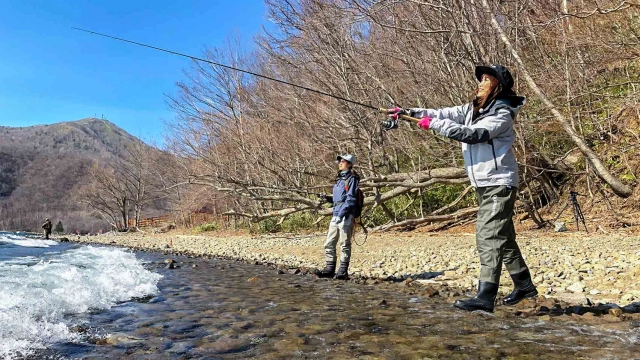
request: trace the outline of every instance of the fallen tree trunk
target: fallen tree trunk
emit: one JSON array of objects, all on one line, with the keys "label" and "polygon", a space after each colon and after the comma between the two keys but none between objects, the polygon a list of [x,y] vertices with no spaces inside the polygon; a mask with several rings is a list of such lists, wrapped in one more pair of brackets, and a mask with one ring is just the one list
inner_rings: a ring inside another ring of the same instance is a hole
[{"label": "fallen tree trunk", "polygon": [[[331,216],[333,208],[321,208],[323,201],[310,199],[301,195],[306,189],[286,188],[282,186],[274,187],[240,183],[235,178],[228,181],[223,181],[205,176],[193,176],[190,183],[209,186],[220,192],[234,194],[255,201],[278,201],[282,203],[291,203],[295,205],[278,210],[262,213],[250,213],[235,211],[229,211],[222,214],[246,217],[255,223],[271,218],[280,217],[280,224],[289,215],[300,212],[308,211],[317,213],[322,216]],[[450,167],[407,173],[401,173],[372,178],[363,178],[360,182],[360,188],[364,191],[373,191],[375,195],[364,198],[364,206],[378,206],[385,207],[384,203],[390,200],[418,189],[426,188],[438,184],[465,184],[469,182],[465,169]],[[461,200],[460,196],[452,205],[439,210],[440,212],[457,204]],[[395,222],[395,215],[389,211],[384,212]],[[381,194],[380,189],[391,187],[393,188]]]},{"label": "fallen tree trunk", "polygon": [[469,217],[476,214],[478,210],[478,207],[468,208],[462,209],[454,213],[445,215],[434,215],[416,219],[410,219],[393,224],[379,226],[373,229],[373,231],[387,231],[402,228],[409,227],[413,227],[430,222],[438,222],[454,220],[459,220],[466,217]]}]

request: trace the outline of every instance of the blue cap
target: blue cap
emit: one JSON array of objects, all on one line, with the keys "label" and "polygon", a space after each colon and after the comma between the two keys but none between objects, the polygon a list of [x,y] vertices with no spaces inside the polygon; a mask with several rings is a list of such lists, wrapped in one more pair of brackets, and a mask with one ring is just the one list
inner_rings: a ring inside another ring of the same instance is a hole
[{"label": "blue cap", "polygon": [[355,156],[351,154],[345,154],[343,155],[337,156],[337,160],[339,161],[343,159],[346,161],[347,161],[353,165],[355,162]]}]

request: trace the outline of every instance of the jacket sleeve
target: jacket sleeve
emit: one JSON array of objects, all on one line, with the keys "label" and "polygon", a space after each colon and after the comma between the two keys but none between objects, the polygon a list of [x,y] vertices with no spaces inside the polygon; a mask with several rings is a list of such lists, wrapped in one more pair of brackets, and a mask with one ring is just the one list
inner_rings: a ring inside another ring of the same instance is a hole
[{"label": "jacket sleeve", "polygon": [[449,120],[459,124],[464,124],[469,105],[462,105],[460,106],[437,109],[431,109],[413,108],[409,109],[410,116],[418,118],[429,117],[433,119],[449,119]]},{"label": "jacket sleeve", "polygon": [[355,176],[349,177],[348,185],[348,189],[349,189],[346,193],[346,199],[338,215],[340,218],[344,217],[348,214],[353,213],[354,208],[357,204],[357,191],[359,184],[359,180]]},{"label": "jacket sleeve", "polygon": [[504,132],[512,126],[513,120],[513,114],[507,109],[499,109],[495,115],[486,117],[475,124],[469,125],[463,125],[449,119],[443,118],[433,119],[430,124],[430,128],[441,135],[457,141],[469,144],[485,143]]}]

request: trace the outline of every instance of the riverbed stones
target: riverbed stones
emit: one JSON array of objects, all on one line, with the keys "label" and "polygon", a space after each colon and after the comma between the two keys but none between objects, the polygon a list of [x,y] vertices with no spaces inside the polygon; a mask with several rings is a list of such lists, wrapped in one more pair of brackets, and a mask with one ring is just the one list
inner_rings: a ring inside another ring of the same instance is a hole
[{"label": "riverbed stones", "polygon": [[[636,250],[637,237],[617,235],[589,235],[575,232],[546,234],[535,231],[530,233],[519,233],[518,242],[530,265],[535,282],[541,294],[554,297],[570,294],[587,294],[597,301],[621,302],[624,295],[627,304],[640,298],[634,291],[640,291],[640,283],[637,279],[640,272],[640,251]],[[373,286],[385,279],[392,281],[400,281],[410,278],[419,280],[432,279],[440,283],[444,278],[455,289],[440,291],[440,296],[449,296],[455,293],[461,294],[475,289],[479,267],[474,234],[430,234],[411,233],[407,234],[371,234],[366,244],[355,249],[352,266],[353,282],[362,281]],[[79,237],[81,242],[114,243],[139,249],[156,249],[172,240],[171,254],[200,255],[238,259],[248,262],[278,267],[285,272],[303,274],[302,268],[322,268],[324,264],[324,254],[320,245],[325,234],[295,237],[257,236],[237,236],[215,237],[167,234],[134,234]],[[508,274],[503,270],[501,293],[509,292],[511,283]],[[580,290],[576,283],[583,284]]]}]

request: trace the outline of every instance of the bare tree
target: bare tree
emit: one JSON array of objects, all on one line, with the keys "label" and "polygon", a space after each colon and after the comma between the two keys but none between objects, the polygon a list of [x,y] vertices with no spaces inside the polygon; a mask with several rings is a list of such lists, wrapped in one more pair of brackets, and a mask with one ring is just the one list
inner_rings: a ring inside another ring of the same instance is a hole
[{"label": "bare tree", "polygon": [[[476,85],[472,70],[478,63],[503,63],[515,70],[517,92],[528,95],[524,83],[536,95],[518,119],[516,151],[523,179],[519,198],[527,212],[541,227],[545,222],[537,209],[558,200],[562,185],[572,186],[576,179],[585,179],[593,187],[602,178],[618,196],[629,196],[633,187],[618,178],[623,170],[634,174],[631,165],[623,169],[605,165],[615,158],[622,125],[615,122],[615,114],[623,114],[637,99],[635,88],[639,77],[628,69],[640,51],[640,42],[625,39],[638,33],[636,26],[626,20],[623,10],[637,16],[637,7],[631,3],[585,1],[568,5],[546,0],[519,2],[445,0],[437,2],[401,0],[267,0],[269,16],[276,28],[257,37],[258,50],[243,55],[232,42],[226,48],[207,51],[206,58],[380,107],[402,106],[439,107],[468,102]],[[194,63],[170,104],[180,117],[172,129],[169,149],[178,157],[181,169],[167,186],[187,199],[185,185],[197,185],[194,191],[211,190],[205,201],[215,199],[223,213],[258,221],[286,217],[299,212],[313,212],[321,216],[331,214],[321,203],[316,193],[329,190],[334,177],[334,161],[336,153],[355,152],[368,207],[379,208],[392,223],[384,228],[417,225],[466,217],[474,211],[468,198],[455,196],[446,203],[432,205],[429,193],[443,186],[458,186],[467,183],[458,144],[403,124],[396,132],[383,132],[378,125],[380,115],[363,107],[207,64]],[[597,153],[595,145],[605,142],[611,151]],[[609,89],[625,89],[617,98],[605,92]],[[410,215],[406,210],[418,203],[419,210]],[[599,26],[602,21],[612,26]]]}]

